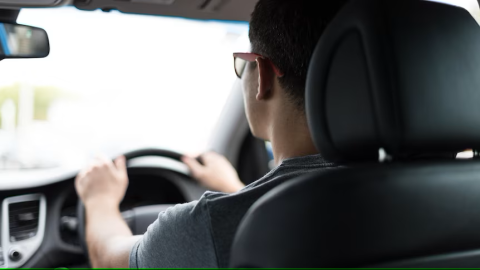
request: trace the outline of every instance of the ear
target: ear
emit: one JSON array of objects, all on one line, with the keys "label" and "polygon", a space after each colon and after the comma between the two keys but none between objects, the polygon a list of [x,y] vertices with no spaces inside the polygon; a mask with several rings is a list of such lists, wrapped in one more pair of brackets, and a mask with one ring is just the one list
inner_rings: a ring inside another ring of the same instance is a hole
[{"label": "ear", "polygon": [[263,100],[265,100],[271,97],[273,93],[273,84],[275,77],[274,71],[272,70],[271,66],[267,60],[263,58],[257,58],[256,63],[257,61],[258,72],[259,76],[258,81],[259,79],[259,84],[256,98],[258,101]]}]

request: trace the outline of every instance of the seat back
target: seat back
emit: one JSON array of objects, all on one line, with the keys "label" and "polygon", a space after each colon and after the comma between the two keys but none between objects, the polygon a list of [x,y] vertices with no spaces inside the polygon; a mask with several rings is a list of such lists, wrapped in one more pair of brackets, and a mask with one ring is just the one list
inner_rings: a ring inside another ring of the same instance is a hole
[{"label": "seat back", "polygon": [[379,266],[398,267],[476,267],[480,264],[480,162],[446,161],[384,166],[367,166],[363,168],[339,169],[329,170],[290,181],[261,198],[252,208],[243,221],[236,236],[232,257],[233,267],[375,267]]},{"label": "seat back", "polygon": [[[306,96],[308,121],[316,147],[327,160],[336,162],[345,166],[290,180],[268,193],[252,206],[239,227],[232,250],[232,267],[478,267],[480,263],[480,163],[478,159],[460,160],[439,158],[446,153],[454,153],[467,149],[480,149],[480,28],[468,12],[461,8],[440,3],[415,0],[352,0],[343,8],[324,33],[312,58],[308,75]],[[411,160],[412,156],[427,153],[434,157],[427,160]]]}]

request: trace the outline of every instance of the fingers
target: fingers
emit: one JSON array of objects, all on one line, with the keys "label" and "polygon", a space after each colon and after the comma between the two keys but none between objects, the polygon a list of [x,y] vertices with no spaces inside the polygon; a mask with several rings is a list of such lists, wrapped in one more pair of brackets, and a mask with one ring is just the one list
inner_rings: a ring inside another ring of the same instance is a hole
[{"label": "fingers", "polygon": [[75,184],[75,188],[77,192],[77,194],[78,194],[80,186],[80,179],[84,176],[79,174],[75,179],[74,184]]},{"label": "fingers", "polygon": [[211,164],[216,162],[218,161],[222,161],[227,159],[223,156],[215,152],[211,151],[209,151],[202,155],[202,160],[203,160],[205,165]]},{"label": "fingers", "polygon": [[112,163],[112,160],[103,155],[99,155],[95,157],[95,158],[91,165],[90,165],[79,173],[79,175],[84,175],[91,171],[95,169],[99,169],[105,167],[122,172],[126,172],[127,171],[126,160],[124,156],[121,156],[117,158]]},{"label": "fingers", "polygon": [[114,163],[118,171],[118,172],[122,174],[122,176],[126,176],[127,175],[127,171],[126,160],[124,156],[119,156],[121,157],[116,158]]},{"label": "fingers", "polygon": [[108,158],[104,155],[99,155],[96,157],[97,165],[97,166],[101,167],[105,166],[110,168],[110,169],[114,168],[112,160]]},{"label": "fingers", "polygon": [[120,170],[126,170],[126,160],[124,156],[120,156],[116,158],[114,162],[115,166]]},{"label": "fingers", "polygon": [[201,178],[201,177],[203,174],[204,168],[196,159],[184,156],[183,158],[182,156],[182,162],[184,162],[189,168],[191,172],[193,177],[197,178]]},{"label": "fingers", "polygon": [[202,158],[208,159],[212,159],[218,156],[219,156],[216,152],[210,151],[208,152],[207,152],[203,154],[202,153]]}]

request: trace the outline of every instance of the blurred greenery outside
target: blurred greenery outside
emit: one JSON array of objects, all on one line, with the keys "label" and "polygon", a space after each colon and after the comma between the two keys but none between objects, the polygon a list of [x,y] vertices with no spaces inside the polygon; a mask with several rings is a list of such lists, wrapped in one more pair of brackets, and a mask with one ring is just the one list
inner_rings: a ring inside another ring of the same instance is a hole
[{"label": "blurred greenery outside", "polygon": [[[34,111],[33,120],[47,120],[48,115],[48,111],[52,103],[60,99],[65,99],[74,98],[71,94],[64,91],[55,87],[47,86],[33,86],[34,102]],[[18,126],[19,97],[22,86],[19,82],[15,84],[10,86],[0,88],[0,108],[2,108],[4,102],[10,99],[14,102],[16,110],[16,117],[15,122]],[[2,127],[2,120],[1,109],[0,112],[0,127]]]}]

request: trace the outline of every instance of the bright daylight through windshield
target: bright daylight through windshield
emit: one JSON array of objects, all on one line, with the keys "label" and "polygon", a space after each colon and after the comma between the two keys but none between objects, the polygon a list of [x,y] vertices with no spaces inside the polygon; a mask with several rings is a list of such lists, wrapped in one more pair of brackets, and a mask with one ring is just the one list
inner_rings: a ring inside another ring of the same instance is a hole
[{"label": "bright daylight through windshield", "polygon": [[46,59],[4,60],[0,64],[0,170],[12,170],[50,168],[79,165],[98,152],[113,155],[142,147],[159,147],[187,153],[197,153],[206,150],[208,140],[234,83],[235,78],[231,53],[235,50],[246,50],[248,24],[200,21],[153,16],[130,15],[113,12],[109,13],[80,11],[70,7],[53,9],[23,9],[19,15],[18,23],[43,27],[50,34],[51,54]]},{"label": "bright daylight through windshield", "polygon": [[[236,78],[233,69],[232,52],[248,50],[248,25],[244,23],[233,23],[201,21],[154,16],[124,14],[114,11],[109,13],[80,11],[71,6],[52,9],[25,9],[20,12],[18,23],[43,27],[50,34],[51,54],[46,59],[5,60],[0,63],[0,171],[7,171],[67,167],[78,168],[96,153],[104,153],[111,156],[130,150],[146,147],[159,147],[187,153],[199,153],[206,150],[209,138]],[[477,0],[435,0],[442,2],[454,3],[467,9],[480,21]]]}]

